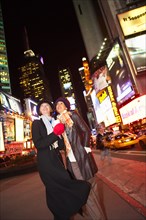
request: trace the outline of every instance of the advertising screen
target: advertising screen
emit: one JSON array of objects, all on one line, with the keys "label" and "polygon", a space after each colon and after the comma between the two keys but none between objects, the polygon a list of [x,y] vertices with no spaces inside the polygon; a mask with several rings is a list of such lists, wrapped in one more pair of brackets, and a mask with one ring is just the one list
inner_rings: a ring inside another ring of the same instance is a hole
[{"label": "advertising screen", "polygon": [[21,114],[22,114],[22,109],[21,102],[20,100],[15,98],[12,96],[1,91],[0,92],[0,103],[3,108],[16,113]]},{"label": "advertising screen", "polygon": [[75,110],[76,106],[75,99],[72,97],[66,97],[70,103],[70,106],[71,110]]},{"label": "advertising screen", "polygon": [[20,142],[24,141],[24,132],[23,123],[23,119],[19,118],[17,118],[15,119],[15,123],[16,137],[16,141]]},{"label": "advertising screen", "polygon": [[104,121],[104,116],[102,112],[102,108],[101,110],[100,105],[98,98],[96,97],[96,93],[94,89],[91,94],[91,97],[94,109],[96,117],[96,119],[98,123],[98,124]]},{"label": "advertising screen", "polygon": [[28,98],[26,99],[25,100],[26,110],[26,114],[31,117],[32,120],[40,118],[39,117],[39,116],[37,112],[37,103]]},{"label": "advertising screen", "polygon": [[111,103],[110,98],[108,95],[100,105],[102,113],[104,116],[104,122],[106,127],[115,123],[116,123],[116,120],[113,110]]},{"label": "advertising screen", "polygon": [[93,86],[96,93],[96,94],[101,90],[107,87],[111,82],[111,78],[109,74],[108,68],[106,66],[102,66],[102,67],[96,70],[92,76]]},{"label": "advertising screen", "polygon": [[4,134],[5,140],[10,141],[15,141],[15,120],[13,118],[9,118],[7,117],[4,121]]},{"label": "advertising screen", "polygon": [[129,52],[129,53],[134,64],[137,71],[138,76],[141,72],[146,71],[146,34],[144,34],[142,35],[130,38],[125,40],[127,48],[128,48]]},{"label": "advertising screen", "polygon": [[31,128],[30,121],[26,120],[23,121],[24,125],[24,140],[27,140],[31,138]]},{"label": "advertising screen", "polygon": [[127,100],[135,94],[133,87],[133,80],[131,76],[126,67],[123,57],[123,53],[121,49],[120,44],[117,42],[116,42],[110,52],[106,59],[107,67],[108,67],[112,83],[112,87],[117,103],[120,104]]},{"label": "advertising screen", "polygon": [[121,120],[113,95],[111,95],[112,89],[111,91],[111,86],[108,86],[107,88],[101,91],[97,94],[96,94],[95,90],[92,91],[91,96],[92,101],[96,117],[98,124],[102,122],[104,122],[104,123],[106,127],[113,124],[121,122]]},{"label": "advertising screen", "polygon": [[140,119],[146,118],[146,95],[144,95],[142,96],[137,98],[132,101],[126,105],[119,109],[121,115],[122,121],[124,125],[127,124],[131,123]]},{"label": "advertising screen", "polygon": [[146,30],[146,6],[141,6],[143,7],[136,8],[120,14],[118,14],[118,18],[121,28],[123,32],[124,36],[127,36],[142,32]]},{"label": "advertising screen", "polygon": [[4,140],[3,131],[2,122],[0,120],[0,151],[4,151],[5,149],[4,144]]}]

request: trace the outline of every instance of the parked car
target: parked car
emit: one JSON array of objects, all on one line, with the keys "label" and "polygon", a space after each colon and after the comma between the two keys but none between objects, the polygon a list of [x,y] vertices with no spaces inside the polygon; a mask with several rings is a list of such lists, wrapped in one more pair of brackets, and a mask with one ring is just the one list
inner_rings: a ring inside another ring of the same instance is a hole
[{"label": "parked car", "polygon": [[128,134],[120,133],[118,134],[106,137],[103,141],[106,148],[107,147],[113,149],[129,148],[130,148],[139,142],[139,138],[138,140],[137,135],[133,134]]}]

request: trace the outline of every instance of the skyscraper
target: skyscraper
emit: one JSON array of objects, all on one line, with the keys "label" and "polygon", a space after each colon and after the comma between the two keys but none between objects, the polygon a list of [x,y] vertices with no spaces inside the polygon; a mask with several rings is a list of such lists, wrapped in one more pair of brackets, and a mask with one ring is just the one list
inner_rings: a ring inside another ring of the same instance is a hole
[{"label": "skyscraper", "polygon": [[51,96],[49,90],[49,85],[47,80],[45,74],[41,60],[39,57],[35,56],[34,52],[31,50],[26,50],[24,53],[24,61],[22,65],[18,69],[18,70],[20,74],[20,86],[22,90],[23,96],[23,98],[30,98],[35,101],[37,102],[45,98],[47,99],[51,99]]},{"label": "skyscraper", "polygon": [[59,79],[61,88],[62,96],[66,97],[70,102],[71,106],[71,109],[75,109],[76,108],[75,95],[74,91],[73,84],[71,77],[71,73],[69,69],[70,68],[62,68],[64,69],[60,69],[59,72]]},{"label": "skyscraper", "polygon": [[0,6],[0,89],[3,90],[3,91],[11,94],[11,88],[9,72],[8,63],[7,53],[6,46],[5,35],[3,22],[3,18],[2,14],[1,5]]},{"label": "skyscraper", "polygon": [[102,16],[98,5],[96,1],[88,0],[72,0],[76,14],[77,18],[80,28],[82,36],[86,50],[88,57],[89,63],[93,57],[99,52],[100,48],[101,45],[105,37],[107,37],[107,32],[104,24],[102,20],[101,21]]},{"label": "skyscraper", "polygon": [[23,95],[23,99],[28,98],[29,98],[37,102],[43,99],[48,99],[52,100],[51,95],[49,89],[49,83],[47,79],[44,71],[43,62],[43,58],[37,55],[30,49],[29,44],[26,28],[23,30],[25,31],[24,38],[25,49],[27,49],[24,52],[24,59],[23,63],[18,69],[20,77],[19,76],[20,82],[20,86],[22,90]]}]

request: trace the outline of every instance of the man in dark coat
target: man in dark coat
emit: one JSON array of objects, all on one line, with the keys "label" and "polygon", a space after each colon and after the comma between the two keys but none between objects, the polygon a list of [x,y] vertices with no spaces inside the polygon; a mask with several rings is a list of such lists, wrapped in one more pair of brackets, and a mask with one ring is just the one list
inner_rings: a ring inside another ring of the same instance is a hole
[{"label": "man in dark coat", "polygon": [[63,134],[64,139],[66,147],[66,160],[67,168],[71,174],[74,178],[82,180],[86,180],[91,183],[92,187],[86,204],[85,209],[84,209],[89,218],[94,220],[96,219],[100,220],[104,220],[105,218],[102,210],[96,195],[97,193],[97,187],[96,176],[95,174],[97,173],[98,169],[91,151],[90,144],[90,137],[91,135],[90,130],[87,125],[83,119],[77,112],[78,111],[70,111],[70,104],[68,100],[65,98],[61,97],[56,100],[55,104],[56,112],[58,113],[57,117],[60,121],[61,122],[65,124],[65,131]]}]

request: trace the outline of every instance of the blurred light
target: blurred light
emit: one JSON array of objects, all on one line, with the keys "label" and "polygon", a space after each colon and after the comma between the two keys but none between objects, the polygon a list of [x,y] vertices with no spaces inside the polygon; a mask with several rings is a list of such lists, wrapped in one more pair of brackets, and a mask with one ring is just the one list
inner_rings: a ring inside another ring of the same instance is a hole
[{"label": "blurred light", "polygon": [[81,67],[77,70],[81,71],[84,70],[84,67]]},{"label": "blurred light", "polygon": [[83,56],[82,61],[86,61],[86,58],[84,57]]}]

